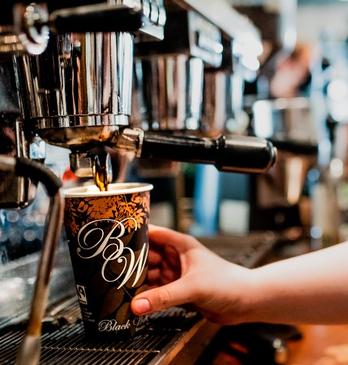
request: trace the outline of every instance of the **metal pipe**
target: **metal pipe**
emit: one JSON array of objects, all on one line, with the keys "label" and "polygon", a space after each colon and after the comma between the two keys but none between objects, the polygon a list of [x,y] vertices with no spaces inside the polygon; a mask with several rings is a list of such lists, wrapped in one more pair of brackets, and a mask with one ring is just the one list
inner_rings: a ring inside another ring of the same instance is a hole
[{"label": "metal pipe", "polygon": [[61,182],[50,170],[43,165],[25,158],[15,158],[4,156],[0,156],[0,171],[14,173],[19,176],[34,178],[43,183],[50,198],[46,229],[45,229],[43,241],[44,243],[38,269],[27,329],[24,339],[17,356],[16,365],[35,365],[39,363],[40,357],[40,339],[41,335],[42,321],[46,307],[50,274],[52,270],[54,255],[60,234],[63,221],[64,205],[60,192]]},{"label": "metal pipe", "polygon": [[40,355],[40,341],[41,337],[42,321],[46,308],[48,293],[50,275],[52,270],[54,255],[60,234],[63,220],[63,212],[64,204],[59,190],[50,200],[46,230],[44,234],[44,244],[39,263],[36,282],[33,296],[27,329],[23,342],[17,356],[16,365],[35,365],[39,363]]}]

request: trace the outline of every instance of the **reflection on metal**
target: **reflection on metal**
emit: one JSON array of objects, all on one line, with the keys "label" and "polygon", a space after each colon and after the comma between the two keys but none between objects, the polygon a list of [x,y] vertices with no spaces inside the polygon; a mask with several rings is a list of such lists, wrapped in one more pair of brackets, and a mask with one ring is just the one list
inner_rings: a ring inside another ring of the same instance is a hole
[{"label": "reflection on metal", "polygon": [[303,145],[303,149],[308,146],[318,147],[318,138],[317,131],[311,105],[309,99],[303,98],[291,98],[287,99],[263,100],[254,102],[252,109],[253,109],[254,129],[256,135],[262,137],[271,139],[275,141],[282,141],[292,143],[298,145]]},{"label": "reflection on metal", "polygon": [[130,113],[132,76],[133,44],[132,35],[127,33],[86,33],[84,34],[67,34],[53,38],[50,42],[48,50],[42,55],[37,57],[23,56],[18,61],[21,68],[21,74],[26,82],[25,88],[22,95],[23,102],[28,112],[28,117],[32,119],[38,129],[47,129],[105,125],[127,125]]},{"label": "reflection on metal", "polygon": [[36,55],[41,54],[47,47],[49,36],[49,29],[47,25],[49,16],[46,4],[38,4],[32,3],[28,5],[17,4],[13,10],[14,16],[14,27],[19,40],[25,49],[29,54]]},{"label": "reflection on metal", "polygon": [[176,56],[158,57],[150,59],[139,60],[136,64],[136,74],[137,79],[134,99],[138,100],[138,113],[136,113],[137,119],[133,118],[132,124],[147,129],[158,130],[181,130],[188,129],[199,130],[202,107],[203,77],[203,61],[197,58],[190,58],[185,55],[178,55]]},{"label": "reflection on metal", "polygon": [[[8,172],[0,171],[0,206],[3,208],[15,208],[19,207],[24,208],[34,199],[36,191],[36,185],[27,177],[17,176],[12,172]],[[22,123],[18,122],[15,117],[8,117],[0,119],[0,137],[1,143],[0,152],[0,156],[19,157],[29,157],[29,147],[24,137],[23,127]]]},{"label": "reflection on metal", "polygon": [[285,169],[286,167],[286,180],[287,186],[285,187],[286,191],[287,200],[290,205],[294,205],[299,202],[308,169],[307,162],[303,158],[297,157],[290,157],[286,162]]},{"label": "reflection on metal", "polygon": [[43,4],[33,4],[27,5],[17,4],[13,11],[14,17],[14,25],[0,25],[0,53],[5,54],[19,54],[27,52],[34,55],[41,54],[46,49],[49,37],[49,30],[46,24],[48,21],[48,14],[47,7]]},{"label": "reflection on metal", "polygon": [[231,38],[238,38],[239,35],[243,34],[249,34],[252,39],[260,44],[260,36],[259,32],[252,22],[232,8],[229,1],[223,0],[214,0],[214,2],[207,0],[172,0],[172,2],[187,9],[194,10],[203,16],[212,23],[219,27],[225,34]]},{"label": "reflection on metal", "polygon": [[302,195],[303,188],[308,171],[316,165],[319,152],[319,139],[310,101],[305,98],[265,100],[257,101],[253,104],[253,118],[254,132],[257,136],[261,136],[272,141],[278,149],[278,163],[273,167],[268,176],[258,178],[258,201],[262,207],[283,206],[294,205],[298,203]]},{"label": "reflection on metal", "polygon": [[42,322],[47,303],[49,279],[52,269],[54,256],[60,235],[62,226],[64,205],[59,190],[61,184],[59,180],[51,171],[39,164],[25,158],[16,158],[0,155],[0,171],[30,178],[36,178],[43,183],[50,198],[50,204],[47,217],[47,228],[44,233],[44,243],[38,266],[37,277],[35,283],[34,292],[31,304],[29,319],[26,332],[17,357],[16,364],[21,365],[27,364],[34,365],[39,364],[40,354],[40,346]]},{"label": "reflection on metal", "polygon": [[8,26],[0,26],[0,51],[2,54],[6,54],[21,53],[25,51],[23,44],[20,41],[18,37],[14,32],[12,27]]}]

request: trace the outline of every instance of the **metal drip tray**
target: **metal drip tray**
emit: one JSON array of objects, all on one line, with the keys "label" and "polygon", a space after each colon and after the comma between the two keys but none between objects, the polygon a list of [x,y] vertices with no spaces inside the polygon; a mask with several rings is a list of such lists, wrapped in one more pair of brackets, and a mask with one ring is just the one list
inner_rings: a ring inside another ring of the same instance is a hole
[{"label": "metal drip tray", "polygon": [[[82,324],[78,324],[69,326],[64,326],[60,329],[51,333],[45,334],[42,339],[42,351],[40,363],[50,365],[57,364],[86,364],[123,364],[127,365],[136,364],[147,364],[152,360],[168,342],[174,338],[173,333],[158,335],[147,333],[140,337],[128,342],[124,341],[115,343],[103,342],[92,343],[85,340]],[[1,341],[2,349],[0,357],[0,364],[14,364],[16,351],[21,341],[22,333],[15,331],[5,334],[5,338],[1,336]]]},{"label": "metal drip tray", "polygon": [[[170,343],[182,337],[182,332],[200,321],[201,317],[195,312],[191,312],[181,308],[173,308],[167,311],[153,315],[149,319],[149,328],[139,336],[128,340],[90,340],[85,337],[77,301],[73,298],[63,303],[58,307],[63,308],[55,313],[46,317],[44,323],[44,332],[42,338],[42,350],[40,364],[45,365],[63,364],[68,365],[86,364],[101,365],[133,365],[148,364]],[[17,350],[22,340],[25,323],[11,328],[7,327],[0,332],[0,364],[14,364]]]},{"label": "metal drip tray", "polygon": [[[38,254],[32,254],[21,259],[14,261],[7,265],[0,267],[0,329],[6,326],[18,323],[26,319],[31,301],[35,281],[39,258]],[[66,298],[75,294],[75,288],[73,284],[74,280],[72,270],[69,254],[66,247],[62,247],[57,253],[55,259],[55,266],[51,274],[49,300],[49,303],[56,303]]]},{"label": "metal drip tray", "polygon": [[248,268],[253,268],[263,263],[275,246],[279,237],[278,237],[272,232],[265,232],[263,233],[253,233],[246,236],[228,236],[198,237],[197,239],[212,251],[229,261]]}]

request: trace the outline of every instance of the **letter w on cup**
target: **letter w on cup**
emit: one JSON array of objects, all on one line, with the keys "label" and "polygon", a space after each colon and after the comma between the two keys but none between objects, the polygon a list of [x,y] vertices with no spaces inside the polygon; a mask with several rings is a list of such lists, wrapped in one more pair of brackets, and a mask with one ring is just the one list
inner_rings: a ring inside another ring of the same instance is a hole
[{"label": "letter w on cup", "polygon": [[[78,247],[76,252],[80,258],[87,260],[91,259],[99,255],[102,255],[104,262],[101,269],[101,275],[106,282],[120,282],[118,289],[122,288],[137,269],[136,274],[132,286],[133,287],[137,284],[142,274],[145,267],[149,249],[147,243],[144,243],[137,259],[134,252],[131,248],[124,246],[122,239],[125,233],[125,223],[129,220],[133,220],[135,224],[135,232],[137,229],[137,221],[133,218],[127,218],[121,221],[106,219],[96,220],[88,223],[81,228],[78,234]],[[120,264],[124,264],[120,274],[114,278],[110,279],[106,277],[108,263],[116,260]],[[109,232],[102,228],[95,226],[102,222],[107,223],[113,223]],[[120,232],[114,238],[113,234],[118,227]],[[129,254],[129,259],[124,255]]]}]

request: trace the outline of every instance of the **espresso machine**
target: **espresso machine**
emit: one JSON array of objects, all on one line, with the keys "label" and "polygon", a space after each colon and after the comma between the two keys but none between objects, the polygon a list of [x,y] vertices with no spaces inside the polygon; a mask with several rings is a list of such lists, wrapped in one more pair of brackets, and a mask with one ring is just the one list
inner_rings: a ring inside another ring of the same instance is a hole
[{"label": "espresso machine", "polygon": [[[101,159],[95,158],[100,152],[100,146],[107,146],[124,154],[132,154],[138,157],[156,157],[156,153],[163,159],[199,162],[216,164],[220,170],[238,170],[248,172],[256,172],[268,167],[268,160],[264,166],[258,166],[258,160],[262,154],[256,153],[254,158],[242,162],[244,156],[240,156],[232,162],[229,158],[228,149],[236,157],[235,150],[242,152],[239,139],[227,139],[223,137],[214,139],[204,139],[189,137],[182,138],[162,133],[144,132],[144,128],[133,128],[130,122],[133,66],[133,33],[138,31],[140,36],[136,37],[136,46],[141,52],[142,44],[151,51],[157,47],[167,48],[166,52],[172,52],[176,45],[171,43],[170,34],[161,43],[165,29],[172,27],[170,17],[164,30],[165,15],[164,7],[157,2],[144,10],[140,7],[127,7],[124,3],[112,6],[99,5],[96,9],[90,6],[85,10],[73,10],[70,3],[70,10],[56,9],[51,3],[45,13],[41,6],[32,9],[35,20],[26,20],[34,23],[33,28],[37,32],[38,42],[46,42],[39,51],[36,42],[26,42],[33,53],[41,53],[47,47],[46,51],[39,55],[23,54],[10,62],[17,79],[13,88],[19,95],[18,110],[25,120],[31,120],[23,128],[24,141],[16,141],[20,149],[35,150],[31,153],[42,159],[39,138],[51,144],[71,149],[70,159],[72,170],[79,176],[93,176],[93,170],[97,171]],[[189,30],[187,34],[189,46],[193,53],[198,53],[198,58],[188,57],[189,61],[178,60],[194,70],[192,77],[198,80],[202,62],[207,60],[217,67],[221,61],[222,45],[205,35],[214,32],[197,14],[186,12]],[[197,129],[199,106],[190,99],[185,102],[191,110],[193,116],[186,118],[185,124],[191,124],[188,129]],[[192,87],[192,93],[189,97],[199,100],[202,87],[193,79],[185,87]],[[268,154],[274,152],[264,140],[253,141],[249,140],[252,147],[261,142],[258,147],[266,152],[266,159],[272,160]],[[102,32],[82,33],[83,24],[93,31],[99,30],[98,22]],[[106,32],[108,18],[112,29],[116,26],[118,32]],[[48,26],[55,29],[56,33],[48,38]],[[36,143],[32,144],[29,136],[38,137]],[[173,7],[173,18],[181,16]],[[176,110],[180,113],[184,103],[180,102]],[[23,7],[22,11],[27,18],[30,14]],[[250,152],[243,139],[244,151]],[[165,104],[164,108],[170,113],[170,106]],[[185,117],[180,116],[180,123],[184,123]],[[63,29],[65,25],[74,29]],[[27,199],[18,204],[25,205]],[[122,19],[121,24],[115,14]],[[146,124],[156,123],[152,120]],[[97,20],[92,17],[96,14]],[[155,20],[151,23],[151,17]],[[151,12],[147,13],[149,7]]]},{"label": "espresso machine", "polygon": [[[241,74],[238,69],[240,58],[245,57],[247,52],[238,46],[247,40],[250,47],[246,47],[250,56],[256,59],[262,47],[256,29],[230,7],[235,22],[241,30],[226,34],[215,24],[193,11],[187,11],[183,8],[170,6],[165,31],[164,41],[137,44],[135,48],[135,61],[133,109],[131,124],[152,132],[184,138],[191,136],[198,138],[217,138],[226,131],[225,125],[228,124],[230,130],[238,128],[238,116],[242,109],[241,98],[235,97],[239,90],[238,82]],[[185,184],[184,173],[180,164],[152,158],[138,161],[138,172],[154,184],[159,184],[164,192],[163,199],[167,201],[174,212],[173,226],[177,229],[185,231],[189,228],[183,221],[185,206],[190,206],[189,199],[184,198]],[[180,24],[182,38],[177,38],[177,28]],[[206,165],[199,165],[195,170],[204,169]],[[213,168],[216,175],[220,173]],[[241,137],[231,137],[237,139]]]},{"label": "espresso machine", "polygon": [[[126,1],[50,1],[43,3],[18,2],[7,0],[1,5],[0,26],[0,115],[1,143],[0,166],[1,173],[0,208],[24,208],[34,200],[37,182],[43,183],[51,200],[51,204],[26,335],[17,358],[17,364],[35,364],[39,362],[41,327],[47,301],[49,278],[61,226],[63,204],[59,194],[60,182],[43,164],[45,157],[45,143],[70,149],[70,167],[78,177],[92,177],[102,190],[112,180],[107,149],[114,151],[120,160],[138,158],[212,164],[222,171],[236,171],[246,173],[263,173],[275,163],[276,149],[264,138],[237,136],[226,136],[202,123],[200,104],[202,96],[203,68],[208,67],[218,69],[222,63],[224,46],[233,40],[236,30],[230,23],[221,21],[208,8],[212,5],[185,1],[169,1],[164,3],[160,0]],[[139,107],[131,118],[133,75],[141,76],[134,81],[143,88],[138,97]],[[217,1],[215,5],[235,16],[239,33],[252,25],[242,22],[224,1]],[[147,110],[141,107],[141,99],[146,101]],[[157,90],[156,95],[149,90]]]},{"label": "espresso machine", "polygon": [[310,100],[304,97],[256,101],[253,105],[253,130],[255,134],[270,139],[278,146],[279,158],[277,165],[273,167],[267,176],[259,178],[251,178],[250,199],[251,203],[250,214],[250,227],[256,230],[269,229],[286,230],[293,227],[300,227],[304,230],[300,233],[305,237],[310,233],[311,225],[311,217],[309,204],[311,191],[307,183],[307,192],[304,192],[309,171],[318,167],[319,146],[320,136]]},{"label": "espresso machine", "polygon": [[275,230],[284,231],[294,227],[304,228],[304,235],[308,234],[311,225],[309,209],[310,193],[306,184],[309,171],[317,166],[319,153],[319,145],[322,139],[319,122],[315,118],[312,101],[309,97],[299,95],[291,98],[276,98],[271,95],[271,81],[277,67],[277,63],[291,55],[295,48],[296,42],[296,19],[297,1],[272,0],[268,1],[242,1],[234,0],[233,3],[240,12],[250,18],[259,27],[265,51],[260,59],[260,69],[254,83],[246,87],[244,99],[244,107],[250,118],[250,123],[247,129],[248,134],[269,139],[278,148],[278,162],[269,173],[262,176],[246,176],[238,177],[239,183],[243,181],[247,187],[246,191],[241,193],[248,204],[247,226],[250,231],[259,230]]}]

